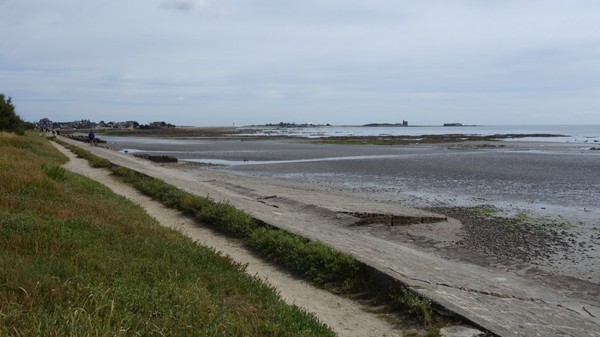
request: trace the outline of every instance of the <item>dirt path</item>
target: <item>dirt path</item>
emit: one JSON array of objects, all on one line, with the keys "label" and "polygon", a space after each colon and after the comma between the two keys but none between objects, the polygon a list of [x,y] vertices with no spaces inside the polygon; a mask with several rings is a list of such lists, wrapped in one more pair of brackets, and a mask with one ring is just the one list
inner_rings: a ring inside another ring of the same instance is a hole
[{"label": "dirt path", "polygon": [[115,179],[107,170],[91,168],[85,160],[78,158],[71,152],[53,143],[62,152],[71,159],[64,167],[73,172],[80,174],[104,184],[117,194],[121,195],[140,205],[164,226],[174,228],[179,230],[204,246],[213,248],[241,263],[247,264],[247,273],[257,276],[275,287],[286,302],[296,305],[313,314],[322,322],[331,327],[334,332],[340,336],[356,337],[367,336],[403,336],[402,331],[395,329],[392,325],[376,315],[362,310],[360,305],[350,300],[313,287],[306,283],[263,261],[255,256],[238,243],[219,234],[207,228],[200,226],[193,220],[172,209],[165,207],[161,204],[143,195],[133,188]]}]

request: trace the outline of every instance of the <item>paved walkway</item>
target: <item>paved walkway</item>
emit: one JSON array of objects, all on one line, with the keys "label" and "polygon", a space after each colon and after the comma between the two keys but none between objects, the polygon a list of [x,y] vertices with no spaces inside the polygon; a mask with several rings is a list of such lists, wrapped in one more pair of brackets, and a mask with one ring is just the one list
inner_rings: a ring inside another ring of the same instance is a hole
[{"label": "paved walkway", "polygon": [[[340,250],[351,254],[361,261],[403,282],[422,295],[494,333],[503,336],[600,336],[600,303],[568,297],[564,292],[513,274],[498,272],[470,264],[448,260],[392,242],[351,230],[344,226],[357,219],[339,212],[346,211],[382,212],[418,216],[429,216],[424,211],[315,192],[277,187],[241,177],[215,172],[200,171],[196,173],[171,169],[125,154],[99,147],[91,148],[87,145],[86,149],[115,163],[157,178],[184,190],[202,196],[208,196],[218,201],[227,201],[236,207],[267,223],[327,244]],[[73,141],[77,146],[86,145]]]}]

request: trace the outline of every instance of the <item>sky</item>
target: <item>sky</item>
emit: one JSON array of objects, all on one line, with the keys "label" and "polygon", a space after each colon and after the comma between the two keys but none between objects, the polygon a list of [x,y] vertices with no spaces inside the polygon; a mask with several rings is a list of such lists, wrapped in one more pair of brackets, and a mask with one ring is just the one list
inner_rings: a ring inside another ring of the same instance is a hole
[{"label": "sky", "polygon": [[22,120],[33,121],[46,117],[54,121],[90,120],[95,121],[164,121],[178,125],[207,126],[247,125],[286,122],[344,125],[408,122],[412,125],[437,125],[449,122],[484,125],[537,124],[600,124],[600,1],[594,0],[419,0],[306,0],[302,1],[228,0],[0,0],[0,92],[11,97]]}]

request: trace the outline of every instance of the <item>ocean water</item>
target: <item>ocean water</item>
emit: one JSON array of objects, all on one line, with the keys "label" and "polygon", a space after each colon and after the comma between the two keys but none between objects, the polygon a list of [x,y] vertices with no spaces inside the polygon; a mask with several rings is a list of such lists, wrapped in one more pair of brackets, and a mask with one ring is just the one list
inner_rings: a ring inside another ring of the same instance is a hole
[{"label": "ocean water", "polygon": [[565,137],[554,137],[516,138],[515,140],[526,140],[564,142],[600,142],[600,125],[493,125],[485,126],[462,126],[454,127],[432,126],[386,127],[339,126],[297,127],[245,127],[240,129],[254,130],[245,135],[262,136],[266,135],[281,136],[293,136],[310,138],[348,136],[411,136],[434,135],[451,134],[480,135],[485,136],[499,134],[552,134],[561,135]]}]

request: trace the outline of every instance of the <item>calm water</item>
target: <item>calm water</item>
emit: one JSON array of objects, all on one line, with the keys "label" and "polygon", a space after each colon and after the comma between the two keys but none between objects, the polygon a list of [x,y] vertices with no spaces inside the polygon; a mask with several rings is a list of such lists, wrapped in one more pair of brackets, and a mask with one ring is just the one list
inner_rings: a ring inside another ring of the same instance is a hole
[{"label": "calm water", "polygon": [[559,134],[566,137],[554,138],[535,138],[536,141],[581,142],[589,142],[600,141],[600,125],[498,125],[494,126],[471,126],[453,127],[431,126],[397,127],[371,127],[349,126],[339,126],[292,128],[268,127],[248,127],[245,129],[257,130],[259,132],[247,135],[281,135],[305,137],[309,138],[341,136],[381,136],[385,135],[396,136],[411,136],[453,134],[478,135],[511,134]]}]

